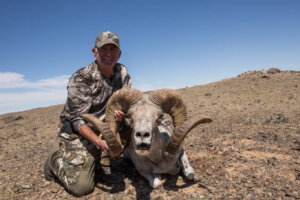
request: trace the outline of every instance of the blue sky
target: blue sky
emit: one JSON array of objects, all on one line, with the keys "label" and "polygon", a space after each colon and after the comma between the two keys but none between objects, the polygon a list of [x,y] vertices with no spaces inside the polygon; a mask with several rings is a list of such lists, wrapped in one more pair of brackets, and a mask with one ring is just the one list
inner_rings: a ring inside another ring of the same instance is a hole
[{"label": "blue sky", "polygon": [[143,91],[161,88],[182,88],[188,86],[199,85],[237,76],[238,74],[248,70],[258,70],[277,67],[283,70],[300,70],[300,1],[284,0],[204,0],[118,0],[112,1],[90,0],[0,0],[0,113],[4,113],[51,105],[64,104],[66,97],[66,85],[71,74],[93,61],[92,50],[97,33],[108,30],[118,33],[121,41],[122,56],[119,61],[127,67],[132,78],[133,86]]}]

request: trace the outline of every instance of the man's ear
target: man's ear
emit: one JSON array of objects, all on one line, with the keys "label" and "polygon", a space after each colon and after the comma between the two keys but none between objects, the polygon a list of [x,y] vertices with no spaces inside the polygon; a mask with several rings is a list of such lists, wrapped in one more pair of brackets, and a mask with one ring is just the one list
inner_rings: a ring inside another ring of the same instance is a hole
[{"label": "man's ear", "polygon": [[94,57],[96,57],[97,49],[96,48],[92,48],[92,52]]},{"label": "man's ear", "polygon": [[119,54],[119,58],[118,59],[121,57],[122,51],[120,50]]}]

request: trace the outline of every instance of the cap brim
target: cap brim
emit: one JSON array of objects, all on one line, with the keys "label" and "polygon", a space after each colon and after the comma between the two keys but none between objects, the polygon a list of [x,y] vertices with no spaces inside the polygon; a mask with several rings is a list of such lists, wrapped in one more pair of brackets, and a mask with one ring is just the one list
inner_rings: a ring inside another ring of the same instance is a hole
[{"label": "cap brim", "polygon": [[106,41],[96,46],[97,48],[101,48],[103,46],[107,44],[113,44],[119,48],[121,47],[115,42],[113,41]]}]

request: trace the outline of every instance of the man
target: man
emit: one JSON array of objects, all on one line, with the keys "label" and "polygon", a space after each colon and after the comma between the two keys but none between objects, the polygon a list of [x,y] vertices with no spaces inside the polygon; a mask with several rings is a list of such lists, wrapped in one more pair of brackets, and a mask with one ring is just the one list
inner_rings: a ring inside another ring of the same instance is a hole
[{"label": "man", "polygon": [[[108,146],[104,140],[102,140],[98,133],[88,126],[81,116],[86,113],[91,113],[96,115],[99,119],[104,120],[106,104],[110,96],[119,89],[131,86],[131,80],[126,68],[121,64],[117,62],[121,55],[120,44],[118,36],[110,31],[106,31],[99,34],[96,39],[94,48],[92,50],[93,54],[96,59],[94,62],[79,70],[71,76],[68,85],[68,95],[67,100],[60,117],[61,121],[61,126],[59,130],[60,143],[52,148],[44,166],[44,171],[46,179],[51,180],[55,177],[60,180],[67,190],[75,196],[79,196],[87,194],[93,191],[95,184],[95,166],[100,162],[100,157],[104,157],[108,158],[110,154]],[[110,164],[108,159],[102,159],[101,163],[104,165],[102,173],[103,179],[112,182],[119,182],[121,176],[116,169],[110,168]],[[115,114],[116,121],[122,121],[126,114],[120,111],[116,111]]]}]

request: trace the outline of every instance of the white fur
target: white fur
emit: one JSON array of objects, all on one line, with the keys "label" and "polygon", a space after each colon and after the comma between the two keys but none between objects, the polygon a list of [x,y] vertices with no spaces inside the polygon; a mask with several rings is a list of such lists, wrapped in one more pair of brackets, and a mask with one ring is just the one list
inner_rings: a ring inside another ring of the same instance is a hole
[{"label": "white fur", "polygon": [[189,163],[188,158],[185,152],[184,152],[180,159],[181,162],[180,163],[182,167],[182,171],[184,176],[185,176],[185,178],[189,180],[193,180],[194,178],[194,174],[195,176],[194,170]]},{"label": "white fur", "polygon": [[143,176],[148,180],[150,187],[154,188],[154,189],[159,187],[161,186],[163,182],[161,180],[160,176],[155,176],[152,174],[140,174]]}]

